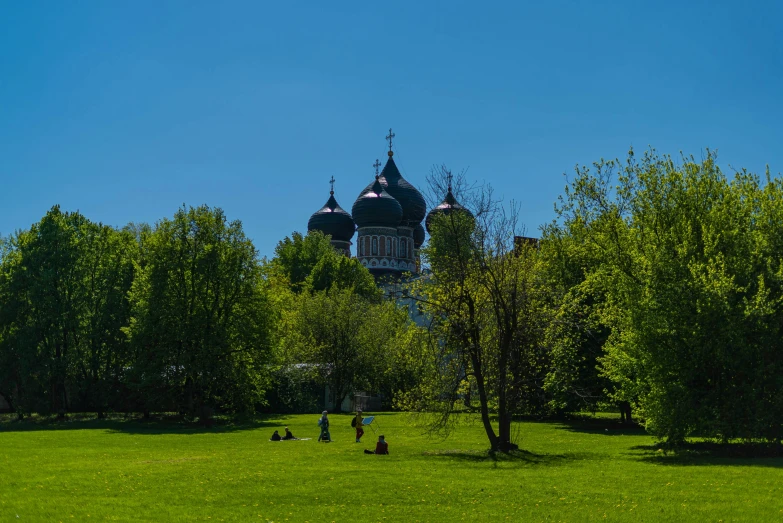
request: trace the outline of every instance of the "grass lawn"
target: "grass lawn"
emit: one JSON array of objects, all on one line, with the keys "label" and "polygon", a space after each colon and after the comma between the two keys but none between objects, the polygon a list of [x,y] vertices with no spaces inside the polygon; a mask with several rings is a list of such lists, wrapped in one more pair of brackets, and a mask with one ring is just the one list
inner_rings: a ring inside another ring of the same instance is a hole
[{"label": "grass lawn", "polygon": [[[651,447],[653,440],[639,429],[624,429],[614,421],[519,423],[520,446],[528,452],[513,458],[492,459],[482,450],[488,448],[479,425],[461,427],[449,440],[427,438],[401,414],[380,414],[377,419],[390,444],[390,456],[363,455],[363,448],[374,448],[374,433],[369,429],[361,445],[354,442],[349,416],[331,416],[333,444],[316,443],[318,415],[271,417],[246,425],[201,429],[173,423],[130,421],[79,421],[48,423],[0,421],[0,521],[187,521],[191,520],[303,522],[364,521],[700,521],[783,521],[783,458],[737,459],[694,453],[666,456]],[[268,442],[273,430],[287,424],[297,437],[312,437],[310,441]]]}]

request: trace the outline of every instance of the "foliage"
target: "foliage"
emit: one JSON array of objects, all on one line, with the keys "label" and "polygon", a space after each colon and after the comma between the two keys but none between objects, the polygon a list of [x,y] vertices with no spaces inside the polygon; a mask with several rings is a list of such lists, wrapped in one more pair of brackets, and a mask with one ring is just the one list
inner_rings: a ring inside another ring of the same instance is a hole
[{"label": "foliage", "polygon": [[377,391],[382,385],[386,370],[391,366],[389,349],[408,321],[405,311],[398,309],[394,303],[371,301],[363,297],[352,288],[340,288],[333,286],[328,290],[303,293],[298,298],[290,327],[284,339],[286,363],[304,365],[311,371],[311,375],[319,384],[328,385],[333,402],[339,408],[345,398],[353,391]]},{"label": "foliage", "polygon": [[78,213],[64,213],[54,206],[40,222],[10,239],[1,265],[0,288],[2,299],[0,306],[0,360],[4,369],[0,380],[11,393],[6,396],[11,398],[20,412],[40,411],[53,412],[64,411],[73,406],[104,411],[120,392],[119,385],[128,356],[127,340],[121,330],[130,321],[130,307],[127,295],[134,275],[135,244],[130,234],[91,222]]},{"label": "foliage", "polygon": [[685,157],[681,165],[650,150],[639,159],[631,152],[626,162],[600,161],[591,169],[579,168],[562,201],[560,209],[564,231],[579,230],[599,261],[587,269],[586,284],[606,294],[605,306],[600,308],[601,322],[611,329],[602,363],[603,373],[616,384],[615,397],[634,400],[652,433],[673,445],[696,433],[723,440],[760,438],[779,442],[783,434],[783,243],[779,230],[783,219],[783,181],[768,176],[763,184],[759,177],[740,170],[729,180],[717,166],[715,154],[709,151],[701,161]]},{"label": "foliage", "polygon": [[227,220],[222,210],[203,207],[179,209],[173,218],[160,221],[152,231],[144,234],[142,255],[132,293],[134,316],[129,331],[134,347],[133,380],[149,410],[161,401],[159,393],[174,401],[173,407],[197,415],[203,407],[240,411],[249,410],[262,399],[268,377],[265,369],[270,357],[271,346],[268,304],[256,249],[244,234],[240,222]]},{"label": "foliage", "polygon": [[[600,257],[586,240],[585,231],[576,224],[570,224],[566,230],[553,223],[543,228],[543,236],[541,241],[542,277],[557,299],[555,314],[547,332],[548,343],[551,349],[551,365],[547,375],[545,388],[550,398],[550,407],[554,412],[594,411],[610,401],[610,396],[621,399],[612,381],[600,372],[600,359],[604,354],[604,347],[610,331],[603,323],[600,311],[605,307],[606,297],[599,281],[588,278],[590,271],[600,264]],[[626,408],[630,408],[630,403],[625,403]]]},{"label": "foliage", "polygon": [[330,242],[330,238],[319,231],[309,231],[306,236],[296,232],[279,242],[275,249],[275,256],[269,265],[270,275],[278,281],[278,286],[288,287],[297,294],[303,290],[316,291],[328,290],[333,286],[340,288],[354,288],[358,294],[368,298],[379,298],[380,294],[371,273],[356,259],[347,257],[333,248]]}]

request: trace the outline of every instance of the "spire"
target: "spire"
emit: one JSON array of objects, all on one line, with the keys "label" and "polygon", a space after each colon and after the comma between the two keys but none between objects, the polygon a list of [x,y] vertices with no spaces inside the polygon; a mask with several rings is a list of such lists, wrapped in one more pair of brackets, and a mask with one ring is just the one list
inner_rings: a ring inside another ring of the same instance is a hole
[{"label": "spire", "polygon": [[396,135],[392,132],[392,128],[389,129],[389,134],[385,137],[387,141],[388,139],[389,145],[389,149],[388,156],[391,157],[393,156],[392,146],[393,142],[393,137],[394,139]]},{"label": "spire", "polygon": [[448,172],[447,170],[448,187],[448,191],[451,192],[452,188],[452,179],[453,177],[451,171],[449,170]]},{"label": "spire", "polygon": [[335,180],[333,176],[331,176],[331,178],[329,182],[330,184],[330,194],[333,195],[334,193],[334,186]]}]

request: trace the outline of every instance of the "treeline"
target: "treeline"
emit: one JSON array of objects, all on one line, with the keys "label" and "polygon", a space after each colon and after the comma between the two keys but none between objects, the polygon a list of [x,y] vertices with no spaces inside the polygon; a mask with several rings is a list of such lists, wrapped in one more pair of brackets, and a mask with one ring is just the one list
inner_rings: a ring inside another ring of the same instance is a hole
[{"label": "treeline", "polygon": [[[208,420],[214,412],[301,411],[321,412],[325,400],[338,405],[356,390],[385,391],[388,399],[404,377],[404,369],[391,363],[397,347],[407,343],[409,322],[406,313],[384,299],[369,272],[355,260],[339,255],[322,234],[294,235],[279,243],[273,260],[261,259],[238,221],[228,221],[222,210],[205,207],[179,209],[171,219],[163,219],[153,226],[133,225],[118,229],[90,221],[79,213],[67,213],[55,206],[34,226],[3,240],[0,268],[0,393],[20,417],[32,413],[66,414],[73,411],[110,412],[176,412]],[[331,398],[323,397],[327,385]]]},{"label": "treeline", "polygon": [[120,230],[90,221],[79,213],[66,213],[54,206],[39,223],[5,240],[0,275],[0,392],[20,415],[33,412],[52,413],[87,410],[96,412],[170,410],[196,413],[207,405],[219,405],[232,410],[244,409],[263,398],[266,380],[262,370],[270,359],[271,329],[269,303],[256,250],[243,233],[240,222],[229,222],[221,210],[204,207],[179,209],[172,219],[162,219],[155,227],[131,225]]}]

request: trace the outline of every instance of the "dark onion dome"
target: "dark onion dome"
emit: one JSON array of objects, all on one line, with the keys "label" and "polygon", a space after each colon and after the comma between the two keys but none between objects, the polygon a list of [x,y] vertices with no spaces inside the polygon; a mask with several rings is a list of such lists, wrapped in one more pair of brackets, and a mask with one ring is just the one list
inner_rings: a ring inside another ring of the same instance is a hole
[{"label": "dark onion dome", "polygon": [[414,229],[413,234],[414,244],[414,248],[418,249],[424,243],[425,237],[425,231],[423,226],[419,222]]},{"label": "dark onion dome", "polygon": [[387,192],[383,188],[379,180],[379,176],[377,175],[374,183],[370,186],[369,190],[363,192],[355,202],[352,208],[352,213],[354,221],[358,227],[374,226],[389,227],[397,227],[400,223],[403,213],[400,203]]},{"label": "dark onion dome", "polygon": [[[403,178],[393,159],[393,151],[388,151],[389,158],[380,175],[380,182],[384,189],[394,198],[398,201],[402,208],[403,214],[400,225],[412,227],[421,222],[425,218],[426,210],[426,203],[421,193],[411,184]],[[369,184],[361,194],[371,191],[372,184]]]},{"label": "dark onion dome", "polygon": [[334,197],[334,192],[330,190],[330,196],[324,207],[312,215],[308,222],[308,231],[317,230],[331,236],[333,240],[344,241],[350,241],[355,231],[355,226],[350,214],[341,208]]},{"label": "dark onion dome", "polygon": [[428,213],[425,224],[427,231],[431,233],[431,223],[434,216],[447,215],[453,211],[458,212],[464,212],[473,219],[473,214],[467,209],[457,202],[456,198],[453,195],[451,186],[449,186],[446,196],[442,202]]}]

